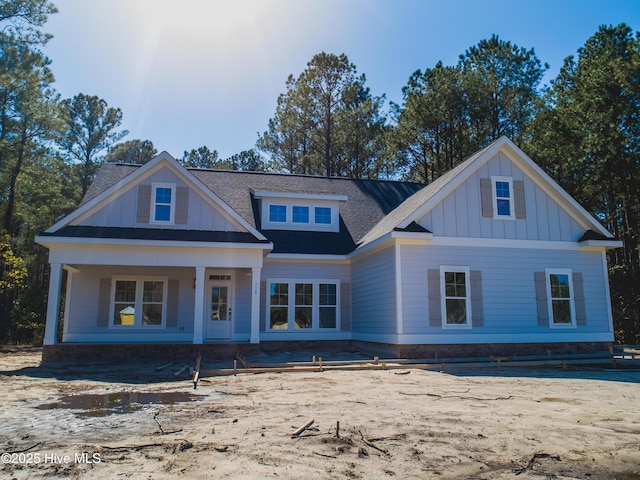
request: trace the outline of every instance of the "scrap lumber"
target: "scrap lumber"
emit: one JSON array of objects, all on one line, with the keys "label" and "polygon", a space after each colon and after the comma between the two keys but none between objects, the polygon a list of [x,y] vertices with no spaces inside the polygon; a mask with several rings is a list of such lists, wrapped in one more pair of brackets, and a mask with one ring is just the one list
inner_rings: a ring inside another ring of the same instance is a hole
[{"label": "scrap lumber", "polygon": [[200,374],[201,355],[199,354],[196,359],[193,376],[192,381],[193,381],[194,389],[196,389]]},{"label": "scrap lumber", "polygon": [[174,362],[170,362],[156,367],[156,371],[159,371],[164,369],[174,364],[172,363]]},{"label": "scrap lumber", "polygon": [[299,428],[294,432],[292,433],[291,438],[294,438],[299,436],[310,427],[314,423],[314,419],[310,419],[307,423]]},{"label": "scrap lumber", "polygon": [[189,369],[189,365],[186,365],[182,367],[174,373],[174,376],[178,376],[182,374],[184,372]]}]

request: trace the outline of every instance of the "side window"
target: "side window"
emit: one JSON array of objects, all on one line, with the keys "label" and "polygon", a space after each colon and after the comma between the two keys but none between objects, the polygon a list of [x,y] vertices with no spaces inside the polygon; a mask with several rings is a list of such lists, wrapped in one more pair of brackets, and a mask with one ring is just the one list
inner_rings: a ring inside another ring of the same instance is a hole
[{"label": "side window", "polygon": [[165,318],[167,295],[167,278],[122,278],[114,279],[112,284],[113,294],[111,305],[112,326],[118,326],[144,327],[148,326],[163,327]]},{"label": "side window", "polygon": [[154,184],[152,191],[152,221],[155,223],[174,223],[175,195],[175,186],[166,184]]},{"label": "side window", "polygon": [[491,177],[492,183],[493,204],[494,218],[507,219],[515,219],[513,204],[513,180],[508,177]]},{"label": "side window", "polygon": [[551,326],[564,327],[571,327],[575,326],[575,314],[574,299],[571,278],[571,272],[567,270],[546,270],[548,298]]},{"label": "side window", "polygon": [[471,327],[471,301],[469,283],[469,279],[470,273],[468,268],[464,267],[441,267],[441,291],[444,293],[442,297],[442,310],[443,328],[466,328]]}]

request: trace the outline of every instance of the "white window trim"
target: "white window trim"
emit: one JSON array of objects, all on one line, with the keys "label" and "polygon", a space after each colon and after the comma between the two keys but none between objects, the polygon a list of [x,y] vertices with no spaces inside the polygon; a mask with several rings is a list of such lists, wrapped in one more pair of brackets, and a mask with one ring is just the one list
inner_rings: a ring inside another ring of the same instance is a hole
[{"label": "white window trim", "polygon": [[[311,201],[288,199],[266,198],[262,200],[262,228],[276,230],[312,231],[327,232],[339,232],[339,204],[335,202]],[[331,209],[331,223],[315,223],[315,207],[322,207]],[[286,210],[285,222],[272,221],[270,217],[270,209],[272,205],[284,206]],[[309,222],[293,222],[293,207],[305,207],[309,209]]]},{"label": "white window trim", "polygon": [[[109,328],[129,330],[138,329],[166,329],[166,323],[167,304],[168,284],[168,277],[164,276],[142,276],[121,275],[117,276],[113,276],[111,285],[109,317]],[[134,325],[117,325],[113,322],[115,310],[115,301],[116,281],[136,281],[136,292]],[[145,325],[141,324],[142,316],[144,281],[163,281],[162,321],[160,325]]]},{"label": "white window trim", "polygon": [[[560,329],[577,328],[575,313],[575,299],[573,285],[572,269],[562,269],[546,268],[545,273],[547,295],[549,318],[549,328]],[[571,324],[559,324],[554,322],[553,313],[553,307],[552,303],[553,299],[551,293],[550,274],[563,275],[567,275],[569,280],[569,288],[570,296],[569,300],[570,304],[570,312]]]},{"label": "white window trim", "polygon": [[[175,214],[176,192],[176,184],[156,182],[152,184],[151,201],[150,222],[151,224],[166,225],[173,225],[175,222]],[[167,188],[171,189],[170,219],[168,221],[160,220],[156,220],[155,216],[156,210],[155,208],[157,204],[156,201],[156,190],[159,188]]]},{"label": "white window trim", "polygon": [[[440,279],[441,301],[442,329],[452,329],[456,330],[463,329],[472,329],[470,282],[470,267],[464,266],[440,266]],[[446,298],[445,272],[465,273],[465,284],[466,296],[465,301],[467,317],[467,324],[447,324]]]},{"label": "white window trim", "polygon": [[[513,177],[495,176],[491,176],[492,190],[492,198],[494,214],[493,218],[503,220],[516,220],[515,213],[514,197],[513,186]],[[505,182],[509,184],[509,191],[510,195],[509,200],[510,211],[510,215],[498,215],[498,204],[497,202],[499,198],[507,198],[505,197],[497,197],[496,186],[496,182]]]},{"label": "white window trim", "polygon": [[[306,332],[333,332],[340,331],[340,311],[341,307],[340,288],[340,280],[334,279],[312,279],[268,278],[266,281],[266,320],[265,331],[268,332],[299,334]],[[270,285],[273,283],[288,284],[289,292],[288,303],[287,307],[288,317],[288,329],[272,329],[270,325],[271,300],[270,291]],[[295,284],[313,284],[312,323],[312,328],[300,329],[295,328]],[[336,328],[320,328],[319,324],[320,318],[320,303],[319,284],[336,284]]]}]

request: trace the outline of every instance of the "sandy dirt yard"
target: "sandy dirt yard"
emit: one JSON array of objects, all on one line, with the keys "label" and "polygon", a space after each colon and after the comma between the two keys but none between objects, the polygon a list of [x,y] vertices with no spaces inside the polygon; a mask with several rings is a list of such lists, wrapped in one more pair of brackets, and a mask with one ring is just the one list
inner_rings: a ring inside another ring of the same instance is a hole
[{"label": "sandy dirt yard", "polygon": [[[72,366],[40,367],[40,351],[5,348],[0,350],[0,479],[177,479],[366,479],[640,479],[640,369],[552,368],[437,371],[407,370],[248,374],[203,379],[195,392],[187,375],[175,376],[178,364],[156,371],[161,362],[116,366]],[[291,435],[313,418],[314,423],[297,438]]]}]

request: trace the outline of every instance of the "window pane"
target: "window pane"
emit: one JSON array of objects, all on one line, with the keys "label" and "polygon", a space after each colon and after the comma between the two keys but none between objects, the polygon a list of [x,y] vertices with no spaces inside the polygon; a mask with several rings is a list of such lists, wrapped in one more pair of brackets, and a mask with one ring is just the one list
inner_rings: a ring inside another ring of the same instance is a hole
[{"label": "window pane", "polygon": [[145,281],[143,288],[143,302],[163,302],[163,296],[164,282],[160,281]]},{"label": "window pane", "polygon": [[511,215],[510,210],[510,200],[506,199],[497,199],[497,214],[500,216],[509,216]]},{"label": "window pane", "polygon": [[155,221],[170,221],[170,217],[171,207],[168,205],[156,205],[155,208]]},{"label": "window pane", "polygon": [[445,272],[445,297],[466,297],[466,281],[464,272]]},{"label": "window pane", "polygon": [[313,288],[313,284],[295,284],[295,303],[297,306],[308,305],[313,305],[313,294],[312,296]]},{"label": "window pane", "polygon": [[116,281],[115,286],[115,302],[135,302],[136,292],[136,280],[132,281]]},{"label": "window pane", "polygon": [[128,303],[115,303],[114,310],[114,316],[113,321],[114,325],[134,325],[135,317],[135,303],[126,304]]},{"label": "window pane", "polygon": [[295,329],[303,329],[312,328],[312,307],[295,307]]},{"label": "window pane", "polygon": [[554,324],[571,324],[570,300],[552,300],[553,318]]},{"label": "window pane", "polygon": [[467,323],[466,308],[466,299],[446,299],[446,320],[447,324],[452,325],[464,325]]},{"label": "window pane", "polygon": [[325,207],[315,207],[315,224],[331,224],[331,208]]},{"label": "window pane", "polygon": [[293,206],[292,215],[292,221],[295,223],[309,223],[309,207]]},{"label": "window pane", "polygon": [[336,328],[336,307],[320,307],[320,315],[319,324],[320,328]]},{"label": "window pane", "polygon": [[143,315],[142,320],[142,325],[162,325],[162,304],[144,304],[142,308]]},{"label": "window pane", "polygon": [[270,329],[282,329],[286,330],[288,327],[288,307],[271,307],[270,312]]},{"label": "window pane", "polygon": [[319,303],[321,305],[337,305],[336,284],[319,284],[319,296],[320,294]]},{"label": "window pane", "polygon": [[273,306],[288,306],[288,283],[270,283],[270,304]]},{"label": "window pane", "polygon": [[156,188],[156,203],[169,204],[171,203],[171,192],[172,192],[171,188],[166,188],[158,187],[160,188]]},{"label": "window pane", "polygon": [[272,222],[286,222],[286,206],[282,205],[270,205],[269,210],[269,220]]},{"label": "window pane", "polygon": [[509,183],[509,182],[496,181],[496,197],[503,198],[510,198]]},{"label": "window pane", "polygon": [[551,298],[563,298],[567,299],[570,298],[569,276],[565,274],[550,274]]}]

